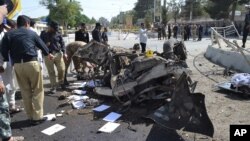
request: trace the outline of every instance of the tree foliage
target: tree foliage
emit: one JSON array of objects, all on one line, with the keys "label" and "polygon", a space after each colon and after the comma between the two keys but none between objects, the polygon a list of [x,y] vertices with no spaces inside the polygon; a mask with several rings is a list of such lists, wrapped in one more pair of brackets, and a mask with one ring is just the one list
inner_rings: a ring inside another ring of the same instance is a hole
[{"label": "tree foliage", "polygon": [[75,21],[76,19],[76,25],[79,25],[81,23],[90,23],[90,18],[85,15],[86,14],[81,14],[80,10],[77,14]]},{"label": "tree foliage", "polygon": [[98,21],[103,27],[108,27],[110,23],[109,22],[105,17],[100,17]]},{"label": "tree foliage", "polygon": [[228,19],[229,17],[230,11],[232,11],[233,15],[232,17],[234,17],[235,9],[236,11],[236,6],[239,4],[245,4],[249,2],[250,2],[250,0],[208,0],[208,2],[205,8],[205,9],[210,16],[211,18],[218,19],[223,19],[221,18]]},{"label": "tree foliage", "polygon": [[95,24],[97,21],[93,16],[89,22],[91,24]]},{"label": "tree foliage", "polygon": [[178,20],[176,19],[180,17],[181,8],[183,3],[183,0],[175,1],[177,0],[170,0],[170,2],[168,2],[169,8],[172,14],[173,19],[174,17],[175,22]]},{"label": "tree foliage", "polygon": [[187,18],[191,17],[192,18],[197,18],[201,16],[203,16],[203,0],[187,0],[185,1],[185,5],[183,5],[182,9],[181,16]]},{"label": "tree foliage", "polygon": [[151,25],[152,22],[153,24],[153,15],[152,11],[148,10],[145,16],[145,25],[147,29],[150,29]]},{"label": "tree foliage", "polygon": [[141,18],[145,18],[145,17],[149,10],[153,11],[154,9],[154,0],[138,0],[136,4],[135,5],[134,9],[136,18],[138,19]]},{"label": "tree foliage", "polygon": [[166,0],[164,0],[162,8],[162,22],[165,26],[167,24],[168,20],[168,13],[167,15],[168,11],[168,7],[166,6],[167,4]]},{"label": "tree foliage", "polygon": [[65,26],[72,25],[72,26],[76,24],[77,18],[78,15],[79,17],[79,12],[82,10],[79,2],[75,1],[63,0],[41,0],[40,3],[41,4],[49,9],[49,19],[58,21],[60,24]]}]

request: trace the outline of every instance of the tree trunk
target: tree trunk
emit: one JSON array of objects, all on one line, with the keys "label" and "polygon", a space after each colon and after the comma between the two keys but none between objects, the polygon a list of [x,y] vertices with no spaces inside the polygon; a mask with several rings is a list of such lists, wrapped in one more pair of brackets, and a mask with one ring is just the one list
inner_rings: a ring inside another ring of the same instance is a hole
[{"label": "tree trunk", "polygon": [[235,22],[234,21],[235,17],[235,13],[238,2],[238,0],[234,0],[232,7],[232,10],[231,21]]}]

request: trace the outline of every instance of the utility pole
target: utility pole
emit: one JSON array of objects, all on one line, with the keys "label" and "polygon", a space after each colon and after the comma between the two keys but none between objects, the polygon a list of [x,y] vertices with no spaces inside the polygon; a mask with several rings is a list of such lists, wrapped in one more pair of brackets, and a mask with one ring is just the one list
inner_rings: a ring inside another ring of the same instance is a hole
[{"label": "utility pole", "polygon": [[194,0],[190,0],[190,21],[192,21],[193,17],[193,10]]},{"label": "utility pole", "polygon": [[156,4],[156,0],[154,0],[154,9],[153,14],[154,12],[153,17],[154,15],[154,20],[153,20],[155,24],[155,16]]}]

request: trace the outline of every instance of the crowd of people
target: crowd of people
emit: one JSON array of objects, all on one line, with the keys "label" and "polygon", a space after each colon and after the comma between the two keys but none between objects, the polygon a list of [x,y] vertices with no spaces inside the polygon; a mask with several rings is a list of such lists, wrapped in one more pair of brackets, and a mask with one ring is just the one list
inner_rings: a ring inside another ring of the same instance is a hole
[{"label": "crowd of people", "polygon": [[169,24],[166,26],[163,24],[159,24],[157,30],[158,36],[158,40],[165,39],[168,37],[169,40],[172,37],[177,39],[178,35],[180,35],[182,40],[186,41],[190,39],[190,37],[192,37],[194,41],[201,41],[204,34],[203,27],[201,24],[179,24],[181,25],[176,24],[172,25],[173,24]]}]

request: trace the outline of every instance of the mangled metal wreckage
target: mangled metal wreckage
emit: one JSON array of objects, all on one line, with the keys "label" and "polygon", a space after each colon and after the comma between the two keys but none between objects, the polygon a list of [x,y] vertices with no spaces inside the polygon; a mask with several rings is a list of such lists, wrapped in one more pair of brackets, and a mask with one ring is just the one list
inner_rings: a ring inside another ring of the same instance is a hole
[{"label": "mangled metal wreckage", "polygon": [[101,69],[103,72],[102,82],[107,87],[97,87],[93,90],[98,94],[101,95],[114,96],[123,104],[121,105],[125,107],[135,103],[140,103],[147,100],[165,100],[164,104],[159,106],[155,111],[147,116],[163,127],[199,133],[212,137],[214,132],[212,123],[207,114],[204,98],[206,97],[200,93],[193,93],[196,86],[196,82],[193,82],[189,76],[189,71],[185,61],[187,57],[184,43],[173,39],[170,39],[163,44],[163,53],[154,52],[154,56],[150,57],[147,57],[143,54],[137,53],[136,50],[117,47],[110,47],[100,43],[92,41],[81,48],[75,53],[75,56],[79,57],[86,61],[94,63],[99,67],[95,69],[96,78]]}]

